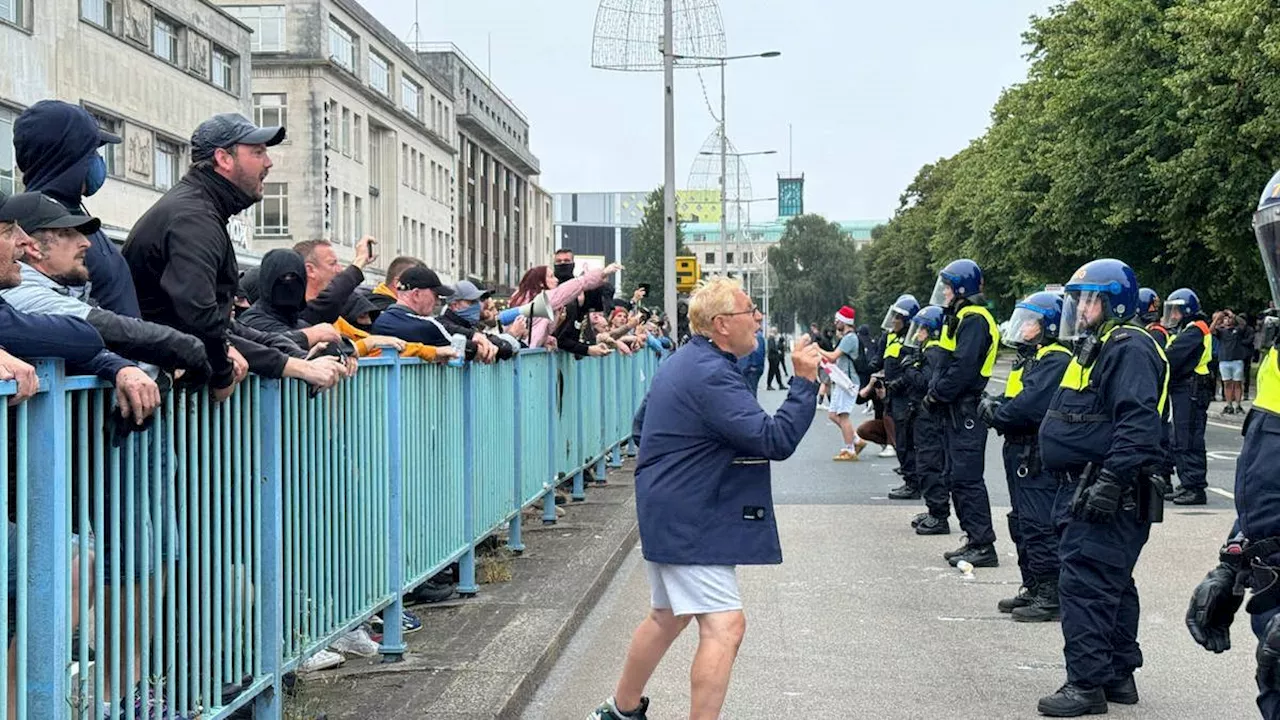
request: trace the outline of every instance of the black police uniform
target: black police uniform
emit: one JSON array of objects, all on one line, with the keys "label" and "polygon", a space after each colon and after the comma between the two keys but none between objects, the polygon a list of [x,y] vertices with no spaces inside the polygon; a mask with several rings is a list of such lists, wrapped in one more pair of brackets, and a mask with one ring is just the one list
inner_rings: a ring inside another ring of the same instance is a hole
[{"label": "black police uniform", "polygon": [[[1152,527],[1148,509],[1161,500],[1153,497],[1148,477],[1154,467],[1157,473],[1161,462],[1161,416],[1167,390],[1168,364],[1154,340],[1139,326],[1124,324],[1104,334],[1100,342],[1091,338],[1081,343],[1054,396],[1039,432],[1043,467],[1060,478],[1054,511],[1061,536],[1059,589],[1068,681],[1084,688],[1103,688],[1127,681],[1144,660],[1137,640],[1140,600],[1131,574]],[[1072,504],[1089,468],[1106,470],[1125,488],[1118,511],[1105,523],[1088,522],[1072,516]],[[1088,362],[1089,346],[1097,347],[1096,358]]]},{"label": "black police uniform", "polygon": [[902,367],[911,404],[917,408],[912,424],[914,453],[913,471],[918,481],[929,514],[945,522],[950,515],[950,490],[945,476],[946,460],[945,434],[943,429],[944,413],[926,411],[921,404],[935,375],[948,360],[951,353],[936,340],[931,340],[915,355],[911,364]]},{"label": "black police uniform", "polygon": [[1004,434],[1004,465],[1014,509],[1009,514],[1009,532],[1018,548],[1018,566],[1022,573],[1023,586],[1028,588],[1043,582],[1058,583],[1058,534],[1053,522],[1053,503],[1058,491],[1058,482],[1040,463],[1040,425],[1071,361],[1071,352],[1056,342],[1036,349],[1022,366],[1022,390],[1001,404],[991,421],[992,427]]},{"label": "black police uniform", "polygon": [[[1280,351],[1273,347],[1266,355],[1259,367],[1257,399],[1244,425],[1244,443],[1238,460],[1234,487],[1237,518],[1236,532],[1252,541],[1272,540],[1272,543],[1261,543],[1259,561],[1265,567],[1280,572],[1280,465],[1276,462],[1280,454]],[[1251,575],[1248,582],[1256,594],[1247,607],[1251,614],[1252,629],[1260,640],[1264,638],[1267,625],[1280,614],[1280,587],[1275,586],[1273,570],[1264,570]],[[1280,720],[1280,688],[1260,680],[1257,703],[1265,720]],[[1260,600],[1257,593],[1268,586],[1271,593]],[[1263,584],[1269,580],[1273,581],[1269,586]]]},{"label": "black police uniform", "polygon": [[906,487],[918,492],[921,484],[914,468],[914,449],[913,424],[916,413],[916,404],[900,381],[904,376],[904,367],[914,361],[915,350],[905,345],[902,338],[895,333],[887,333],[885,347],[881,358],[887,410],[894,423],[894,447],[899,463],[899,468]]},{"label": "black police uniform", "polygon": [[1187,318],[1178,332],[1169,343],[1166,351],[1170,367],[1169,395],[1173,423],[1172,452],[1180,485],[1183,489],[1203,492],[1207,485],[1207,466],[1205,436],[1207,423],[1207,411],[1213,395],[1213,380],[1207,369],[1209,352],[1205,343],[1206,335],[1203,315],[1194,315]]},{"label": "black police uniform", "polygon": [[947,324],[944,328],[942,341],[945,346],[949,337],[955,343],[950,356],[933,378],[929,393],[934,402],[930,411],[942,416],[946,447],[947,481],[960,523],[971,548],[990,546],[995,540],[989,498],[984,479],[985,451],[988,429],[978,416],[977,407],[989,378],[988,366],[993,365],[998,332],[989,314],[972,300],[961,300],[947,311]]}]

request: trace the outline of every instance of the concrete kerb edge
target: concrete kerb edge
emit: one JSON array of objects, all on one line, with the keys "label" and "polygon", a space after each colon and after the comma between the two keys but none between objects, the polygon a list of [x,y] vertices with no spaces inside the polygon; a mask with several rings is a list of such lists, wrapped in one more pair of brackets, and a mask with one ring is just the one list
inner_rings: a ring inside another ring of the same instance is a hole
[{"label": "concrete kerb edge", "polygon": [[[516,720],[532,700],[538,688],[548,676],[558,660],[563,649],[567,645],[614,578],[626,558],[639,541],[638,524],[633,521],[629,530],[615,549],[588,589],[574,606],[566,620],[560,627],[530,670],[524,676],[495,716],[501,720]],[[624,505],[634,514],[634,498]]]}]

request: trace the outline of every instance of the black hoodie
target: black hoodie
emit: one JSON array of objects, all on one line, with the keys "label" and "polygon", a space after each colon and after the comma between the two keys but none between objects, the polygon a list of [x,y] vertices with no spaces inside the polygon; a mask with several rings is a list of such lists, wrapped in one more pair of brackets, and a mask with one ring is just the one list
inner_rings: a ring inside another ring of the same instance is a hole
[{"label": "black hoodie", "polygon": [[[103,143],[96,120],[83,108],[60,101],[44,100],[33,105],[20,115],[13,127],[13,139],[17,163],[22,172],[25,190],[45,194],[57,200],[70,210],[87,215],[82,203],[82,190],[92,158]],[[104,309],[133,318],[142,318],[132,276],[120,250],[99,230],[88,236],[91,244],[84,258],[90,275],[91,297]]]},{"label": "black hoodie", "polygon": [[306,275],[305,263],[302,256],[290,249],[275,249],[268,252],[262,259],[257,279],[259,295],[252,305],[237,319],[245,325],[264,332],[286,333],[308,326],[300,318],[300,314],[305,307]]}]

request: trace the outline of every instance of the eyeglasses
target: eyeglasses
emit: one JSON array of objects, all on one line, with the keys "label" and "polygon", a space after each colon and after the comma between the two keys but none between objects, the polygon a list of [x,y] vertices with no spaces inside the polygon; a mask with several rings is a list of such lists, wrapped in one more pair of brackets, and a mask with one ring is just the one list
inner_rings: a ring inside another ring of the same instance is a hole
[{"label": "eyeglasses", "polygon": [[721,317],[743,315],[754,315],[758,314],[762,315],[762,313],[757,306],[753,305],[747,310],[730,313],[722,313],[715,316],[717,317]]}]

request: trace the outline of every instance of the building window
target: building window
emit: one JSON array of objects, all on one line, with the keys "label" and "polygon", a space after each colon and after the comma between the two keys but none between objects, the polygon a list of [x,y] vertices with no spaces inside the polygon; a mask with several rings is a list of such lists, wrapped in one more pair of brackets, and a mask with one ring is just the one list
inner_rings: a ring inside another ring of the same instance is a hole
[{"label": "building window", "polygon": [[220,47],[214,46],[212,50],[212,80],[215,85],[229,92],[235,92],[236,85],[235,80],[235,72],[236,60],[235,56]]},{"label": "building window", "polygon": [[155,186],[162,191],[172,187],[180,175],[180,162],[181,150],[178,145],[158,138],[155,143],[154,168],[154,174]]},{"label": "building window", "polygon": [[408,145],[402,143],[401,179],[402,185],[409,185],[411,179],[409,150]]},{"label": "building window", "polygon": [[421,87],[407,77],[402,77],[401,82],[401,88],[402,92],[401,103],[402,108],[408,112],[416,118],[421,119],[422,115],[421,98]]},{"label": "building window", "polygon": [[25,0],[0,0],[0,20],[16,25],[20,27],[25,27],[24,8]]},{"label": "building window", "polygon": [[726,264],[734,264],[734,253],[729,251],[726,255]]},{"label": "building window", "polygon": [[330,187],[329,195],[330,217],[329,233],[332,239],[338,232],[340,227],[340,191],[335,187]]},{"label": "building window", "polygon": [[352,239],[363,237],[365,233],[363,219],[362,200],[359,196],[355,196],[353,201],[354,225],[354,232]]},{"label": "building window", "polygon": [[167,62],[175,64],[179,63],[179,30],[177,24],[170,20],[157,14],[153,20],[153,49],[156,55]]},{"label": "building window", "polygon": [[287,183],[264,183],[263,199],[255,205],[255,234],[259,236],[285,236],[289,235],[288,216],[288,198]]},{"label": "building window", "polygon": [[706,252],[704,263],[709,266],[715,264],[715,252]]},{"label": "building window", "polygon": [[343,192],[342,195],[342,218],[343,222],[342,229],[343,235],[338,242],[343,245],[352,245],[352,215],[351,194]]},{"label": "building window", "polygon": [[344,106],[341,111],[340,142],[341,152],[345,155],[351,155],[351,111]]},{"label": "building window", "polygon": [[340,66],[355,73],[356,63],[355,57],[356,41],[354,34],[341,24],[331,18],[329,28],[329,40],[330,58]]},{"label": "building window", "polygon": [[287,127],[287,94],[265,94],[253,93],[255,124],[261,127],[267,127],[274,126]]},{"label": "building window", "polygon": [[362,162],[362,150],[363,146],[362,137],[362,120],[360,114],[354,114],[353,133],[353,145],[352,152],[354,159],[358,162]]},{"label": "building window", "polygon": [[114,31],[115,7],[115,0],[81,0],[81,17],[108,30]]},{"label": "building window", "polygon": [[391,73],[391,65],[388,60],[376,52],[369,50],[369,83],[371,87],[383,95],[389,97],[389,92]]},{"label": "building window", "polygon": [[327,105],[327,121],[326,136],[325,140],[327,149],[337,148],[338,144],[338,128],[339,106],[336,101],[330,99]]},{"label": "building window", "polygon": [[223,5],[222,8],[253,29],[251,40],[251,51],[256,52],[276,52],[285,50],[285,7],[281,5],[257,6],[241,6]]},{"label": "building window", "polygon": [[13,139],[13,126],[16,119],[16,114],[0,107],[0,192],[12,194],[20,189]]},{"label": "building window", "polygon": [[418,153],[417,158],[417,190],[425,195],[426,189],[426,168],[425,155],[421,153]]},{"label": "building window", "polygon": [[[108,175],[115,176],[123,176],[123,144],[102,144],[98,152],[104,159],[107,169]],[[123,124],[121,120],[96,113],[92,113],[102,130],[123,137]]]}]

